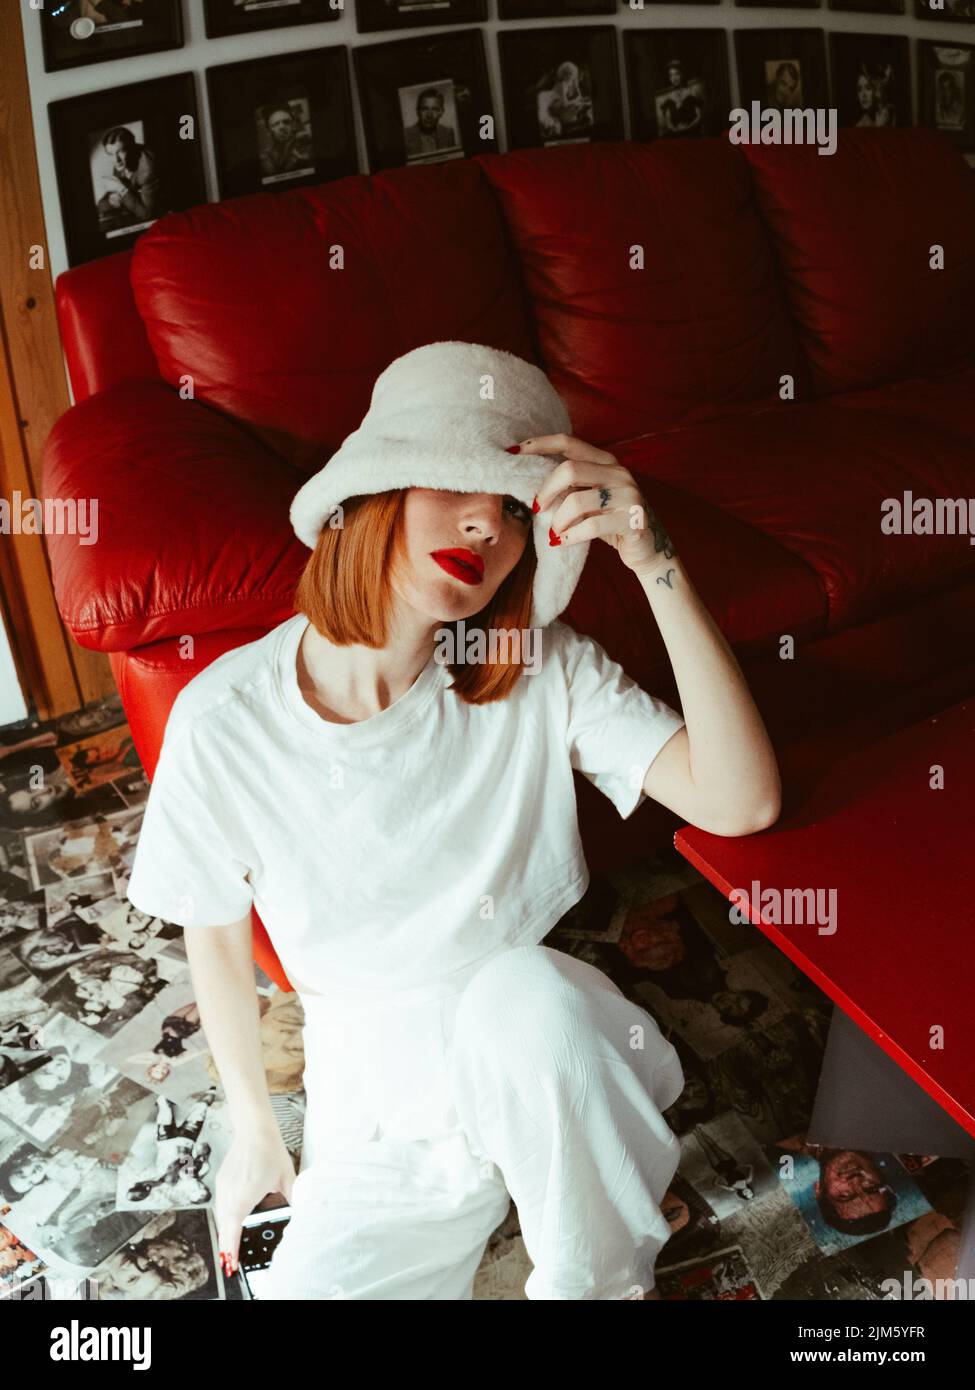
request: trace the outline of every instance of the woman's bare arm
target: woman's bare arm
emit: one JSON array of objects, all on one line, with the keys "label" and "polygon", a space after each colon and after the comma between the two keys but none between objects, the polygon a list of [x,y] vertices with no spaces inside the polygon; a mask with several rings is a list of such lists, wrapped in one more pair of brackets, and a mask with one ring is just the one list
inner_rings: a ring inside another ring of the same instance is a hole
[{"label": "woman's bare arm", "polygon": [[[535,501],[536,511],[552,510],[550,544],[572,545],[598,538],[616,549],[622,562],[639,578],[666,647],[680,695],[685,726],[669,739],[648,769],[642,785],[647,794],[692,824],[722,836],[744,836],[768,827],[778,819],[781,806],[781,781],[773,746],[735,655],[694,587],[668,534],[633,475],[610,453],[564,432],[521,441],[514,448],[533,454],[561,454],[563,458],[542,483]],[[628,623],[640,622],[639,613],[624,614]],[[642,480],[652,493],[653,477]]]},{"label": "woman's bare arm", "polygon": [[233,1138],[217,1176],[215,1209],[221,1260],[226,1276],[236,1272],[243,1221],[269,1193],[280,1192],[290,1204],[296,1174],[271,1106],[262,1054],[259,1007],[253,967],[251,912],[234,924],[186,931],[184,935],[193,986],[203,1028],[225,1091],[233,1125]]},{"label": "woman's bare arm", "polygon": [[661,541],[659,559],[638,574],[668,652],[681,699],[685,725],[664,746],[647,773],[642,787],[649,795],[694,825],[721,836],[745,836],[770,826],[778,819],[781,806],[781,779],[771,741],[734,653],[694,586],[659,521],[654,517],[652,524]]},{"label": "woman's bare arm", "polygon": [[262,1056],[259,1011],[252,952],[252,924],[250,910],[245,917],[230,925],[184,931],[184,940],[201,1023],[218,1070],[235,1127],[276,1124],[270,1102]]}]

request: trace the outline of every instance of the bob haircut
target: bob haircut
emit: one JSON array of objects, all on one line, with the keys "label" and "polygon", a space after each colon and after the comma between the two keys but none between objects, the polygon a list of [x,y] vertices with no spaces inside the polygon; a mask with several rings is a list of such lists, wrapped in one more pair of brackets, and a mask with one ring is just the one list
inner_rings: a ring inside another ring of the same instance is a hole
[{"label": "bob haircut", "polygon": [[[303,611],[321,635],[339,647],[356,644],[382,649],[387,639],[387,614],[394,597],[390,577],[394,562],[402,555],[405,488],[370,495],[348,498],[342,505],[343,525],[334,527],[326,521],[295,590],[295,611]],[[487,637],[491,631],[524,630],[530,626],[533,584],[537,561],[530,533],[520,560],[484,608],[463,621],[467,632],[481,627]],[[508,698],[522,672],[523,663],[504,659],[506,643],[499,643],[500,660],[448,665],[454,680],[449,688],[467,703],[480,704]],[[440,629],[455,628],[457,623],[443,622]]]}]

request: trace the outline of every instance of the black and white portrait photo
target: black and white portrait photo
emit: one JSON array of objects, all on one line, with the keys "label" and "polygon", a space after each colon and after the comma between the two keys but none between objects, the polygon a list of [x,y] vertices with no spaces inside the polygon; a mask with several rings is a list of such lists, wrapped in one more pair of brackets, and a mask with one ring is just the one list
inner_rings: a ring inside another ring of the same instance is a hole
[{"label": "black and white portrait photo", "polygon": [[145,1222],[142,1214],[116,1210],[117,1167],[79,1155],[68,1149],[55,1149],[49,1154],[26,1143],[0,1160],[0,1181],[11,1205],[9,1216],[12,1230],[38,1255],[68,1271],[84,1275],[134,1235]]},{"label": "black and white portrait photo", "polygon": [[831,38],[834,101],[840,125],[867,128],[912,124],[908,39],[903,37],[833,33]]},{"label": "black and white portrait photo", "polygon": [[307,94],[294,94],[287,98],[258,108],[254,113],[262,184],[292,179],[314,173],[313,147],[310,112]]},{"label": "black and white portrait photo", "polygon": [[824,32],[820,29],[797,28],[772,30],[736,30],[734,36],[739,83],[739,105],[747,108],[756,100],[766,109],[780,110],[828,107]]},{"label": "black and white portrait photo", "polygon": [[138,120],[89,133],[91,176],[100,229],[109,238],[148,227],[165,209],[165,185],[158,155],[144,143],[144,122]]},{"label": "black and white portrait photo", "polygon": [[113,949],[114,942],[101,942],[103,949],[88,952],[83,958],[69,965],[42,993],[50,1006],[109,1038],[145,1006],[153,996],[163,990],[169,981],[164,972],[178,973],[178,967],[160,957],[144,957],[135,952]]},{"label": "black and white portrait photo", "polygon": [[352,55],[371,170],[436,163],[498,151],[482,29],[469,28],[438,34],[355,46]]},{"label": "black and white portrait photo", "polygon": [[124,809],[125,804],[120,794],[111,783],[106,783],[81,796],[62,768],[42,774],[0,775],[0,828],[13,832],[25,832],[58,826],[62,823],[90,817],[94,812],[107,812]]},{"label": "black and white portrait photo", "polygon": [[434,162],[445,159],[463,157],[464,151],[459,138],[455,96],[452,81],[448,78],[441,81],[399,89],[399,97],[403,122],[403,137],[407,163]]},{"label": "black and white portrait photo", "polygon": [[948,67],[937,68],[934,75],[934,124],[936,129],[947,131],[963,130],[966,100],[966,70]]},{"label": "black and white portrait photo", "polygon": [[217,1237],[204,1208],[168,1210],[157,1214],[140,1227],[137,1234],[117,1249],[93,1271],[100,1300],[207,1301],[218,1298],[222,1279],[218,1262]]},{"label": "black and white portrait photo", "polygon": [[567,137],[583,136],[588,138],[593,125],[593,107],[591,75],[587,64],[565,58],[540,78],[534,94],[539,139],[545,144]]},{"label": "black and white portrait photo", "polygon": [[60,0],[57,4],[30,5],[30,21],[40,23],[46,72],[181,47],[183,41],[181,0]]},{"label": "black and white portrait photo", "polygon": [[212,1085],[202,1095],[177,1103],[160,1094],[156,1095],[153,1112],[133,1141],[131,1149],[119,1166],[116,1205],[119,1211],[148,1210],[155,1211],[209,1205],[214,1194],[213,1180],[225,1153],[229,1137],[225,1126],[219,1130],[219,1152],[215,1153],[213,1127],[208,1126],[209,1139],[203,1131],[218,1090]]},{"label": "black and white portrait photo", "polygon": [[781,110],[791,109],[803,106],[802,72],[801,61],[797,58],[772,58],[765,61],[766,94],[764,106]]},{"label": "black and white portrait photo", "polygon": [[975,148],[975,46],[962,44],[945,45],[923,39],[917,44],[920,102],[919,123],[944,133],[960,149],[967,152]]},{"label": "black and white portrait photo", "polygon": [[346,50],[338,45],[219,65],[207,69],[206,76],[220,197],[226,198],[264,191],[273,193],[304,184],[325,182],[359,172],[353,128],[351,88]]},{"label": "black and white portrait photo", "polygon": [[162,216],[206,201],[193,72],[53,101],[48,105],[64,232],[71,266],[130,248],[136,238]]},{"label": "black and white portrait photo", "polygon": [[655,93],[655,104],[660,138],[703,134],[706,99],[706,85],[700,76],[690,75],[683,61],[675,55],[666,65],[667,85]]},{"label": "black and white portrait photo", "polygon": [[727,127],[730,105],[728,75],[727,38],[724,30],[628,30],[624,30],[624,48],[631,108],[631,127],[635,139],[698,137],[717,135]]},{"label": "black and white portrait photo", "polygon": [[560,30],[504,31],[498,36],[510,148],[545,146],[598,139],[622,139],[619,77],[614,29],[600,27],[580,27]]}]

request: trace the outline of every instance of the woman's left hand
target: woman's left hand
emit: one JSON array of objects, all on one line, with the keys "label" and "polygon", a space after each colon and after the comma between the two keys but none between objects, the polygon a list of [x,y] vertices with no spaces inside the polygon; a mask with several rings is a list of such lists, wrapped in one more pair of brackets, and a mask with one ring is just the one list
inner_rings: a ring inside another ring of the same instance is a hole
[{"label": "woman's left hand", "polygon": [[542,455],[561,454],[565,459],[550,472],[536,499],[539,511],[553,510],[549,543],[571,544],[597,537],[616,548],[624,564],[637,574],[659,569],[664,562],[675,557],[676,548],[630,472],[613,455],[571,435],[561,433],[520,441],[519,452]]}]

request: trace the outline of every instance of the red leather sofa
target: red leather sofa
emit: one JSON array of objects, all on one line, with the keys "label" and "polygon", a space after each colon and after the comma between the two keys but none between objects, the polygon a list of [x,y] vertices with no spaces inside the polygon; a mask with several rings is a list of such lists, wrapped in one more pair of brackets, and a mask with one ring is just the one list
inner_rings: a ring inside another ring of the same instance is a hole
[{"label": "red leather sofa", "polygon": [[[538,361],[565,398],[578,435],[613,451],[640,478],[747,677],[786,772],[786,804],[804,769],[821,769],[832,751],[938,708],[975,690],[975,548],[965,535],[883,535],[883,498],[975,496],[975,175],[945,137],[920,129],[846,130],[833,157],[806,147],[734,147],[725,140],[582,144],[389,171],[274,195],[249,196],[163,217],[128,251],[64,272],[57,281],[57,307],[76,404],[55,424],[45,447],[44,494],[99,498],[99,543],[85,548],[69,535],[48,537],[59,612],[79,645],[108,652],[138,750],[151,777],[171,704],[181,686],[228,647],[257,638],[293,613],[293,588],[309,552],[292,534],[287,511],[297,487],[362,419],[376,374],[401,352],[437,339],[479,340]],[[608,546],[595,545],[565,620],[596,637],[645,688],[681,706],[667,655],[642,591]],[[581,830],[594,874],[669,840],[678,821],[651,801],[627,822],[579,776]],[[290,985],[255,913],[255,958],[283,987]]]}]

